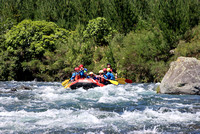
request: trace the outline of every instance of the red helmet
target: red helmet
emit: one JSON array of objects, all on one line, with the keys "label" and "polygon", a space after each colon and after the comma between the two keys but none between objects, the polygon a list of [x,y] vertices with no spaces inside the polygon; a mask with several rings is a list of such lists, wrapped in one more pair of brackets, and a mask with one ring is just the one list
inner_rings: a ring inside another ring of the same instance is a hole
[{"label": "red helmet", "polygon": [[107,71],[106,67],[105,69],[104,67],[103,71]]},{"label": "red helmet", "polygon": [[84,67],[82,64],[78,66],[80,67],[78,68]]},{"label": "red helmet", "polygon": [[77,71],[80,69],[77,67],[76,66],[74,70]]}]

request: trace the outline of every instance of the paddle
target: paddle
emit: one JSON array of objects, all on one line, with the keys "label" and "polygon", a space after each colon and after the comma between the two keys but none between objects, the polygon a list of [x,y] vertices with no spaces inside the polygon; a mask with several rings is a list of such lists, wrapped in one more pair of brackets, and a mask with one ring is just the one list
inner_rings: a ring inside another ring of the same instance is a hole
[{"label": "paddle", "polygon": [[120,84],[118,82],[114,80],[110,80],[108,78],[108,82],[109,81],[113,84],[116,85]]},{"label": "paddle", "polygon": [[117,78],[116,80],[121,84],[126,84],[125,80],[127,79],[124,78]]},{"label": "paddle", "polygon": [[63,88],[69,88],[70,87],[72,82],[70,82]]},{"label": "paddle", "polygon": [[69,79],[65,80],[63,83],[62,81],[62,86],[64,86],[71,80]]},{"label": "paddle", "polygon": [[132,80],[128,79],[126,79],[125,82],[128,83],[133,83]]},{"label": "paddle", "polygon": [[120,84],[133,83],[132,80],[123,78],[117,78],[117,80]]},{"label": "paddle", "polygon": [[[106,79],[104,77],[100,76],[102,78],[106,80],[115,85],[116,85],[120,84],[118,82],[114,80]],[[99,75],[94,74],[97,76]]]}]

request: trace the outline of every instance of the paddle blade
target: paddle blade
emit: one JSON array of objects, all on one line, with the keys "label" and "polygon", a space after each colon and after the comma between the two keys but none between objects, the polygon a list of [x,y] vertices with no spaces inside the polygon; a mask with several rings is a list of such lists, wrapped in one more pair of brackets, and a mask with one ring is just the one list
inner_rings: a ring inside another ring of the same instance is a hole
[{"label": "paddle blade", "polygon": [[116,81],[114,80],[109,80],[112,84],[116,85],[120,84]]},{"label": "paddle blade", "polygon": [[120,81],[125,81],[127,79],[123,78],[118,78],[115,80]]},{"label": "paddle blade", "polygon": [[62,81],[62,86],[64,86],[71,80],[69,79],[65,80],[63,83]]},{"label": "paddle blade", "polygon": [[132,80],[128,79],[126,79],[125,82],[128,83],[133,83]]},{"label": "paddle blade", "polygon": [[67,84],[64,88],[69,88],[71,86],[71,82]]},{"label": "paddle blade", "polygon": [[124,81],[118,81],[119,84],[126,84],[126,82]]},{"label": "paddle blade", "polygon": [[125,80],[127,79],[123,78],[118,78],[115,80],[117,80],[119,84],[126,84]]}]

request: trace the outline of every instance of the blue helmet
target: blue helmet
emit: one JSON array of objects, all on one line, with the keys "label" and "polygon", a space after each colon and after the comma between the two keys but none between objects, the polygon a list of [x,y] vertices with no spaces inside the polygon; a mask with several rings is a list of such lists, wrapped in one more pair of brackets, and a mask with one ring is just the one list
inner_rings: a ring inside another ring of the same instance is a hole
[{"label": "blue helmet", "polygon": [[84,68],[85,71],[87,71],[87,68]]}]

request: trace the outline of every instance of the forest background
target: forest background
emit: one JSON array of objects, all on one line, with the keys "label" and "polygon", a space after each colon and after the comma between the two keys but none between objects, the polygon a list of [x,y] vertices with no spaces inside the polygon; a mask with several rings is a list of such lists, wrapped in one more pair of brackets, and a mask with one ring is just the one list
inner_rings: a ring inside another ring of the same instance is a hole
[{"label": "forest background", "polygon": [[170,62],[181,56],[186,56],[200,58],[200,9],[199,0],[0,0],[0,80],[3,81],[7,80],[28,81],[35,79],[45,81],[61,81],[70,77],[74,67],[83,64],[87,69],[96,73],[105,67],[107,63],[111,63],[112,67],[118,72],[118,76],[131,79],[135,82],[160,82],[169,67]]}]

